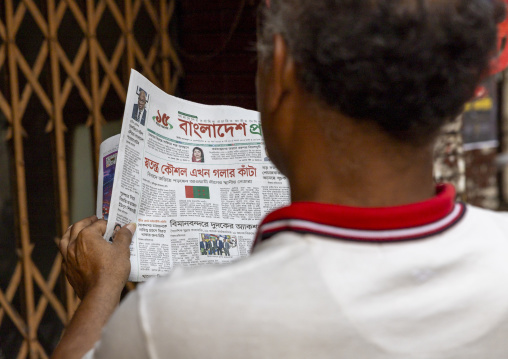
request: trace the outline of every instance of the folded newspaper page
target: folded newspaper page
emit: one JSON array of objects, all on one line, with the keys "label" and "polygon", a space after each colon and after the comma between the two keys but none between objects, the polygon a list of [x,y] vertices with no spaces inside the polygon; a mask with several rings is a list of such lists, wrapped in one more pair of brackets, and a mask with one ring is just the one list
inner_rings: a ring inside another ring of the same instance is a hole
[{"label": "folded newspaper page", "polygon": [[100,147],[99,176],[98,180],[97,205],[96,214],[98,218],[102,218],[108,221],[109,213],[109,207],[112,194],[118,149],[120,138],[120,134],[109,138],[102,143]]},{"label": "folded newspaper page", "polygon": [[163,275],[176,266],[193,266],[208,263],[228,263],[249,254],[258,223],[267,212],[289,203],[290,195],[287,180],[269,160],[264,144],[258,112],[230,106],[208,106],[180,99],[165,93],[137,72],[132,69],[128,90],[121,134],[105,141],[101,147],[101,155],[96,215],[109,220],[104,238],[111,241],[119,227],[134,221],[138,226],[131,247],[131,266],[130,281],[144,281],[150,277]]}]

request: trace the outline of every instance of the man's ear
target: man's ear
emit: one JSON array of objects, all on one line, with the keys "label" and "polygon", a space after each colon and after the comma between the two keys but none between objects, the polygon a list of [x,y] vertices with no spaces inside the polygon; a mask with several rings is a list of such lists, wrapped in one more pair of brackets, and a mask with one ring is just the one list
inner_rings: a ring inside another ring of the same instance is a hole
[{"label": "man's ear", "polygon": [[276,110],[281,104],[290,91],[294,91],[295,81],[295,67],[293,59],[289,52],[285,41],[280,34],[274,35],[274,44],[272,68],[271,90],[272,94],[268,106],[270,111]]}]

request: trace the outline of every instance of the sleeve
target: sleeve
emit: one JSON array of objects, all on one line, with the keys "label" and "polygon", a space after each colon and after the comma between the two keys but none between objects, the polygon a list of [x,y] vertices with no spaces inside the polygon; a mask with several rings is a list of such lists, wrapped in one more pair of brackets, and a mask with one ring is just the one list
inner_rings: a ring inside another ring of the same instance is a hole
[{"label": "sleeve", "polygon": [[100,340],[95,344],[94,348],[87,353],[82,359],[104,359],[108,358],[139,359],[150,358],[146,345],[145,334],[141,322],[139,306],[140,304],[138,290],[135,290],[127,296],[109,320],[102,332]]}]

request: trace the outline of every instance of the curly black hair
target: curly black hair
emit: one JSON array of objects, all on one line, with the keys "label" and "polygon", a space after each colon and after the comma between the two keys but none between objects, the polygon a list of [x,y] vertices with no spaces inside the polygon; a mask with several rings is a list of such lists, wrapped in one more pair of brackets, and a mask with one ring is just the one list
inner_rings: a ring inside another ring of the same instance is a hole
[{"label": "curly black hair", "polygon": [[474,96],[475,89],[488,70],[489,64],[496,52],[497,25],[505,17],[505,4],[500,0],[272,0],[270,6],[262,11],[263,21],[259,33],[258,48],[261,61],[271,54],[273,33],[281,33],[298,67],[298,76],[305,89],[342,113],[355,119],[373,121],[395,138],[405,142],[420,142],[430,140],[447,120],[459,115],[465,103]]}]

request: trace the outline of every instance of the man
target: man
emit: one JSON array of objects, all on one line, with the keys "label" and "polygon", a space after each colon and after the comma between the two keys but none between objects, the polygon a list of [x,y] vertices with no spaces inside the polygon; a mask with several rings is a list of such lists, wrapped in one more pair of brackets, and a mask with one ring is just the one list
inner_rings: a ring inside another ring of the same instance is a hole
[{"label": "man", "polygon": [[[504,4],[494,0],[273,0],[262,8],[259,26],[257,93],[264,135],[271,159],[291,184],[291,205],[272,212],[261,222],[252,256],[227,266],[177,269],[169,276],[150,281],[128,296],[100,333],[109,315],[114,311],[129,272],[128,249],[134,224],[120,229],[112,245],[102,240],[106,222],[91,217],[75,224],[63,237],[60,245],[70,280],[83,300],[56,350],[55,358],[81,356],[97,342],[85,358],[505,358],[508,351],[508,216],[455,202],[452,185],[435,185],[432,177],[433,143],[443,123],[459,114],[488,70],[491,57],[495,55],[496,25],[504,15]],[[216,333],[228,332],[229,347],[215,340]],[[209,302],[222,303],[210,312]]]},{"label": "man", "polygon": [[224,249],[225,255],[226,257],[230,256],[230,254],[229,250],[231,246],[231,244],[229,240],[230,239],[225,239],[224,244]]},{"label": "man", "polygon": [[209,254],[211,255],[215,255],[216,251],[216,239],[215,237],[211,237],[210,240],[210,247]]},{"label": "man", "polygon": [[146,113],[147,112],[145,108],[147,94],[144,90],[140,89],[138,97],[138,103],[133,105],[132,119],[133,119],[138,122],[143,126],[145,125]]},{"label": "man", "polygon": [[206,255],[207,253],[207,243],[204,239],[203,237],[200,243],[200,249],[201,255]]},{"label": "man", "polygon": [[224,243],[222,239],[222,236],[219,236],[217,242],[217,254],[221,256],[222,256],[223,253]]}]

